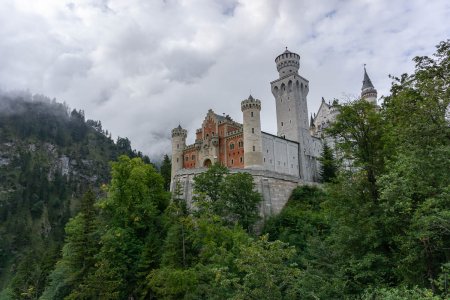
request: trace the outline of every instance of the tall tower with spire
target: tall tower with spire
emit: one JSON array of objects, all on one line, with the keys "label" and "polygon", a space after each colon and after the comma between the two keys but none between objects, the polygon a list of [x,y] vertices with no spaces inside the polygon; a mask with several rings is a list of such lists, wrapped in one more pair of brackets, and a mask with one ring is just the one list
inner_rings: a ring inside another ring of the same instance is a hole
[{"label": "tall tower with spire", "polygon": [[300,176],[305,180],[312,180],[311,173],[307,168],[307,157],[310,153],[311,136],[309,130],[309,123],[307,103],[307,97],[309,89],[309,81],[298,74],[301,56],[286,49],[284,52],[276,57],[275,61],[279,75],[279,78],[271,82],[271,90],[276,102],[277,126],[277,135],[283,138],[291,140],[299,143],[299,164]]},{"label": "tall tower with spire", "polygon": [[363,84],[361,90],[361,99],[363,99],[367,101],[376,105],[377,103],[377,91],[374,87],[367,73],[365,65],[364,66],[364,75]]}]

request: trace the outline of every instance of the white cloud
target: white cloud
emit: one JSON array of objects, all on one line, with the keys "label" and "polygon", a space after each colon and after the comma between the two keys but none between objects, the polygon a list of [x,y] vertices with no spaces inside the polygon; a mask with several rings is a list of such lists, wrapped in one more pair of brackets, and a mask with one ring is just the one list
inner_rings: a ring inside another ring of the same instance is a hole
[{"label": "white cloud", "polygon": [[72,107],[85,110],[87,117],[101,120],[103,125],[115,135],[128,136],[136,148],[155,157],[170,150],[170,129],[180,124],[189,130],[189,140],[193,142],[195,130],[210,107],[219,114],[225,113],[241,121],[240,102],[251,93],[262,100],[263,106],[262,116],[263,130],[274,133],[276,129],[275,108],[269,82],[277,78],[274,59],[286,46],[301,55],[301,75],[310,80],[309,112],[316,111],[323,95],[326,99],[341,98],[346,94],[358,95],[362,80],[362,65],[366,62],[369,74],[380,95],[389,93],[390,80],[387,75],[413,71],[412,57],[434,53],[434,45],[448,37],[449,29],[450,6],[447,1],[427,1],[423,0],[403,1],[357,1],[235,0],[177,0],[156,1],[136,0],[120,1],[116,0],[50,1],[4,0],[0,8],[0,90],[25,89],[67,102]]}]

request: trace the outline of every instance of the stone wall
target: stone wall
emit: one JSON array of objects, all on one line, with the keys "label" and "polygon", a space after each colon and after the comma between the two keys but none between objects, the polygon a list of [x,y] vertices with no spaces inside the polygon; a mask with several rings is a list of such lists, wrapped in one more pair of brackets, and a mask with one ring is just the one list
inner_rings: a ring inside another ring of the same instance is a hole
[{"label": "stone wall", "polygon": [[[265,170],[239,169],[230,169],[230,173],[245,172],[249,173],[253,176],[256,190],[262,194],[263,198],[261,205],[261,214],[264,219],[271,215],[279,213],[287,202],[294,188],[305,183],[296,176],[287,175]],[[199,174],[206,171],[205,167],[197,169],[184,169],[179,171],[175,176],[172,190],[175,190],[175,184],[179,182],[183,196],[182,197],[186,200],[189,207],[192,207],[193,187],[194,177]]]},{"label": "stone wall", "polygon": [[262,143],[263,151],[262,151],[264,170],[270,171],[294,176],[299,177],[299,160],[298,156],[299,152],[299,144],[296,142],[288,140],[263,132],[262,135]]}]

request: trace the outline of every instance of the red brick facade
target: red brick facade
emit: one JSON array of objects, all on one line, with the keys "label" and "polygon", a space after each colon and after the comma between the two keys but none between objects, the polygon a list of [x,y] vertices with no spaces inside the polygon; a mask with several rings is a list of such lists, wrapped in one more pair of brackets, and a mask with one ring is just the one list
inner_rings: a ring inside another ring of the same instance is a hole
[{"label": "red brick facade", "polygon": [[211,163],[218,162],[229,168],[244,168],[244,153],[243,140],[242,125],[233,121],[229,116],[220,116],[213,113],[210,109],[203,123],[201,128],[197,129],[195,143],[187,146],[183,152],[183,168],[189,169],[203,167]]}]

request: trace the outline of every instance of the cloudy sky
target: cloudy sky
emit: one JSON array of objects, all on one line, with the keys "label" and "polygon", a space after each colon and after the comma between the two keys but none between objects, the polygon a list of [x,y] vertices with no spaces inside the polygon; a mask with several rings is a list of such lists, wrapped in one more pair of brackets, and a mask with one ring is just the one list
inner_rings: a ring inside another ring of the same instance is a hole
[{"label": "cloudy sky", "polygon": [[278,76],[273,59],[286,48],[301,55],[300,75],[310,80],[310,92],[308,97],[309,113],[316,112],[322,97],[344,99],[358,95],[361,89],[364,62],[380,97],[389,93],[390,80],[388,74],[398,75],[413,70],[412,57],[419,55],[430,55],[438,42],[450,37],[450,2],[446,0],[371,0],[348,1],[286,0],[85,0],[76,1],[55,0],[0,0],[0,91],[27,90],[64,101],[71,107],[85,110],[87,118],[101,120],[104,127],[117,136],[129,136],[134,147],[155,158],[170,150],[170,129],[180,124],[189,130],[188,142],[193,142],[195,129],[199,127],[209,107],[219,114],[226,113],[237,121],[241,121],[240,102],[250,94],[262,101],[262,129],[276,134],[275,106],[269,83]]}]

